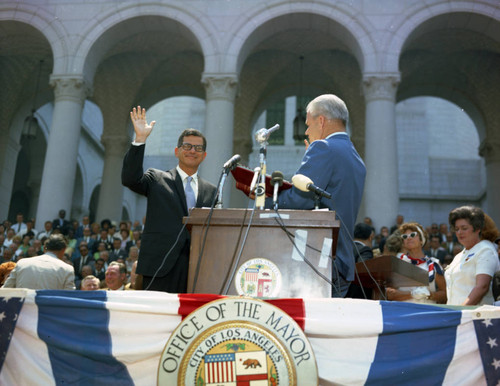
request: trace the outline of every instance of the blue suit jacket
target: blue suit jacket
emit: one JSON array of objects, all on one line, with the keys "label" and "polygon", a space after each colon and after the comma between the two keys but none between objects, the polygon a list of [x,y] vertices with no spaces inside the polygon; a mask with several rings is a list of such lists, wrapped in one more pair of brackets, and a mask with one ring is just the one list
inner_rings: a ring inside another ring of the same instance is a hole
[{"label": "blue suit jacket", "polygon": [[[362,197],[366,172],[365,165],[354,147],[347,134],[337,134],[326,139],[314,141],[308,148],[304,155],[301,165],[295,174],[302,174],[310,178],[315,185],[327,191],[332,195],[332,199],[321,198],[320,207],[336,211],[337,217],[341,222],[336,253],[336,266],[343,277],[350,282],[354,279],[354,263],[352,240],[354,227]],[[314,209],[314,192],[303,192],[294,187],[291,189],[282,191],[278,198],[279,209]]]}]

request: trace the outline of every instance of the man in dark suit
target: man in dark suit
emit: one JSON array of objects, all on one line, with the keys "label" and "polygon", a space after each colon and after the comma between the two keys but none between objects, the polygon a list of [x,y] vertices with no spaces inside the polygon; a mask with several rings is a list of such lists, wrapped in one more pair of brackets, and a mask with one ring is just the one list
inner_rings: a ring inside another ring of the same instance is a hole
[{"label": "man in dark suit", "polygon": [[125,260],[128,256],[125,250],[121,248],[121,240],[118,238],[114,238],[112,248],[109,252],[109,262],[115,261],[121,258],[121,259]]},{"label": "man in dark suit", "polygon": [[[206,156],[206,139],[198,130],[190,129],[184,130],[180,135],[175,152],[178,162],[178,166],[168,171],[149,168],[144,174],[142,167],[146,140],[153,128],[155,120],[148,124],[146,118],[146,110],[139,107],[130,113],[136,137],[124,159],[122,173],[122,183],[133,191],[147,197],[146,221],[141,240],[141,244],[136,273],[143,275],[143,289],[156,290],[175,293],[186,292],[189,261],[190,237],[189,232],[183,228],[182,219],[187,216],[189,207],[210,206],[217,192],[216,187],[198,177],[198,168]],[[188,206],[187,197],[191,200]]]},{"label": "man in dark suit", "polygon": [[[363,192],[366,170],[365,165],[351,142],[346,132],[346,126],[348,119],[348,111],[344,102],[332,93],[317,97],[307,105],[307,115],[306,122],[309,141],[305,140],[306,150],[301,165],[296,173],[310,178],[315,185],[331,194],[332,199],[321,198],[320,207],[336,211],[337,217],[343,224],[340,228],[334,265],[332,272],[332,297],[345,297],[350,283],[354,278],[353,231]],[[300,209],[314,209],[314,193],[301,191],[295,187],[281,192],[278,199],[279,208]]]},{"label": "man in dark suit", "polygon": [[129,242],[128,240],[126,244],[125,250],[128,256],[129,251],[132,246],[138,246],[138,241],[140,240],[141,236],[141,232],[138,230],[134,230],[132,233],[132,238]]},{"label": "man in dark suit", "polygon": [[[357,223],[354,228],[354,257],[356,263],[368,260],[373,258],[372,243],[375,235],[372,227],[365,223]],[[359,285],[352,283],[351,284],[348,291],[346,297],[351,298],[363,298],[371,299],[372,295],[371,289],[367,288],[363,288]]]},{"label": "man in dark suit", "polygon": [[81,274],[82,268],[87,265],[91,266],[94,270],[95,264],[95,260],[90,252],[87,242],[81,242],[78,248],[80,256],[74,260],[73,264],[75,276],[75,278],[80,280],[83,278]]},{"label": "man in dark suit", "polygon": [[442,265],[447,254],[447,252],[445,248],[441,247],[440,243],[441,239],[439,235],[432,235],[430,238],[430,249],[427,251],[425,251],[426,255],[430,257],[434,257],[438,259]]},{"label": "man in dark suit", "polygon": [[70,225],[69,221],[65,219],[66,211],[62,208],[59,212],[59,216],[58,218],[53,220],[52,225],[52,230],[59,229],[60,231],[63,235],[67,235],[70,227]]}]

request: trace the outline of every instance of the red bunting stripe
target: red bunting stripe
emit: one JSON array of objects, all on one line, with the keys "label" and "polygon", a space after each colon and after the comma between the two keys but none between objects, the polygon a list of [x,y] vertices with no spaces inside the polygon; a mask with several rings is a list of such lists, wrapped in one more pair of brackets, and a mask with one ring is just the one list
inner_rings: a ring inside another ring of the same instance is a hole
[{"label": "red bunting stripe", "polygon": [[[210,294],[178,294],[180,305],[179,304],[178,314],[184,319],[192,312],[210,302],[219,299],[225,298],[226,296]],[[295,320],[295,321],[303,331],[305,327],[305,308],[303,299],[297,298],[286,298],[282,299],[276,299],[264,300],[267,302],[279,308]]]}]

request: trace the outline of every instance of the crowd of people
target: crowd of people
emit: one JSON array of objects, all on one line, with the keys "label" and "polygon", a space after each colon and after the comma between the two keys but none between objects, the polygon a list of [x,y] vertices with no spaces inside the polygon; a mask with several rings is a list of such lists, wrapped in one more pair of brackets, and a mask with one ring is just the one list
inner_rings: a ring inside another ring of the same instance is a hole
[{"label": "crowd of people", "polygon": [[[436,303],[456,305],[471,305],[492,304],[500,299],[500,233],[493,220],[479,208],[471,206],[464,206],[452,210],[449,215],[448,223],[434,224],[424,227],[416,222],[404,222],[404,217],[399,214],[395,225],[389,230],[387,226],[380,227],[380,232],[376,235],[371,218],[366,217],[363,222],[355,226],[354,234],[356,249],[355,258],[357,262],[365,261],[383,255],[391,255],[428,272],[428,286],[422,286],[394,288],[388,285],[385,296],[390,300],[424,303]],[[366,290],[371,295],[372,291],[353,285],[348,295],[355,297],[366,297]]]},{"label": "crowd of people", "polygon": [[[45,221],[43,231],[36,230],[34,226],[35,221],[31,219],[25,222],[23,214],[17,214],[15,224],[5,220],[0,224],[0,286],[10,287],[14,286],[20,288],[19,274],[25,263],[30,260],[31,265],[30,270],[36,270],[32,262],[36,261],[40,264],[55,266],[62,262],[71,267],[71,285],[65,284],[60,288],[53,288],[53,284],[39,284],[51,289],[70,289],[74,288],[83,290],[100,289],[118,290],[123,289],[134,289],[136,281],[135,269],[139,254],[143,224],[139,222],[123,221],[116,223],[106,219],[98,223],[91,223],[89,216],[84,216],[80,221],[74,220],[68,221],[65,217],[65,211],[61,210],[58,217],[52,221]],[[51,252],[57,260],[50,258],[44,264],[41,259]],[[17,284],[12,283],[14,275],[16,278]],[[7,279],[11,276],[10,283]],[[37,257],[33,260],[27,259]]]},{"label": "crowd of people", "polygon": [[[429,285],[411,288],[403,287],[397,288],[387,287],[386,294],[388,300],[430,303],[467,304],[492,304],[500,294],[494,293],[496,280],[498,285],[500,266],[500,233],[492,219],[478,208],[462,207],[450,212],[450,223],[432,224],[425,227],[415,222],[405,222],[402,215],[398,216],[395,225],[391,227],[383,226],[376,233],[371,219],[367,216],[362,223],[356,224],[354,231],[354,253],[356,262],[368,260],[383,255],[392,255],[429,272]],[[116,221],[104,220],[99,223],[91,223],[88,215],[79,220],[66,221],[64,211],[60,211],[58,219],[45,222],[43,231],[36,231],[33,220],[24,221],[23,215],[18,213],[16,224],[5,220],[0,225],[0,286],[21,286],[24,280],[19,272],[9,275],[17,265],[19,271],[27,258],[46,255],[48,251],[60,254],[59,260],[72,267],[71,271],[66,270],[64,283],[60,289],[95,290],[101,289],[118,290],[143,289],[135,271],[141,245],[141,237],[145,222]],[[371,290],[351,284],[347,297],[371,298]],[[71,272],[71,284],[67,283],[68,272]],[[27,278],[33,286],[33,279],[28,274]]]}]

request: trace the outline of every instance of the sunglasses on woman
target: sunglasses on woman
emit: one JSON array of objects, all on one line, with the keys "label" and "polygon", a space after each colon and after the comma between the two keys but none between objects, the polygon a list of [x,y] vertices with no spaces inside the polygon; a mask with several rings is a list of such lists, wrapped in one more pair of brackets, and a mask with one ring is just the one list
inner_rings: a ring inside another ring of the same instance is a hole
[{"label": "sunglasses on woman", "polygon": [[400,237],[404,240],[406,240],[408,238],[415,238],[417,236],[417,232],[412,232],[409,234],[404,234]]}]

